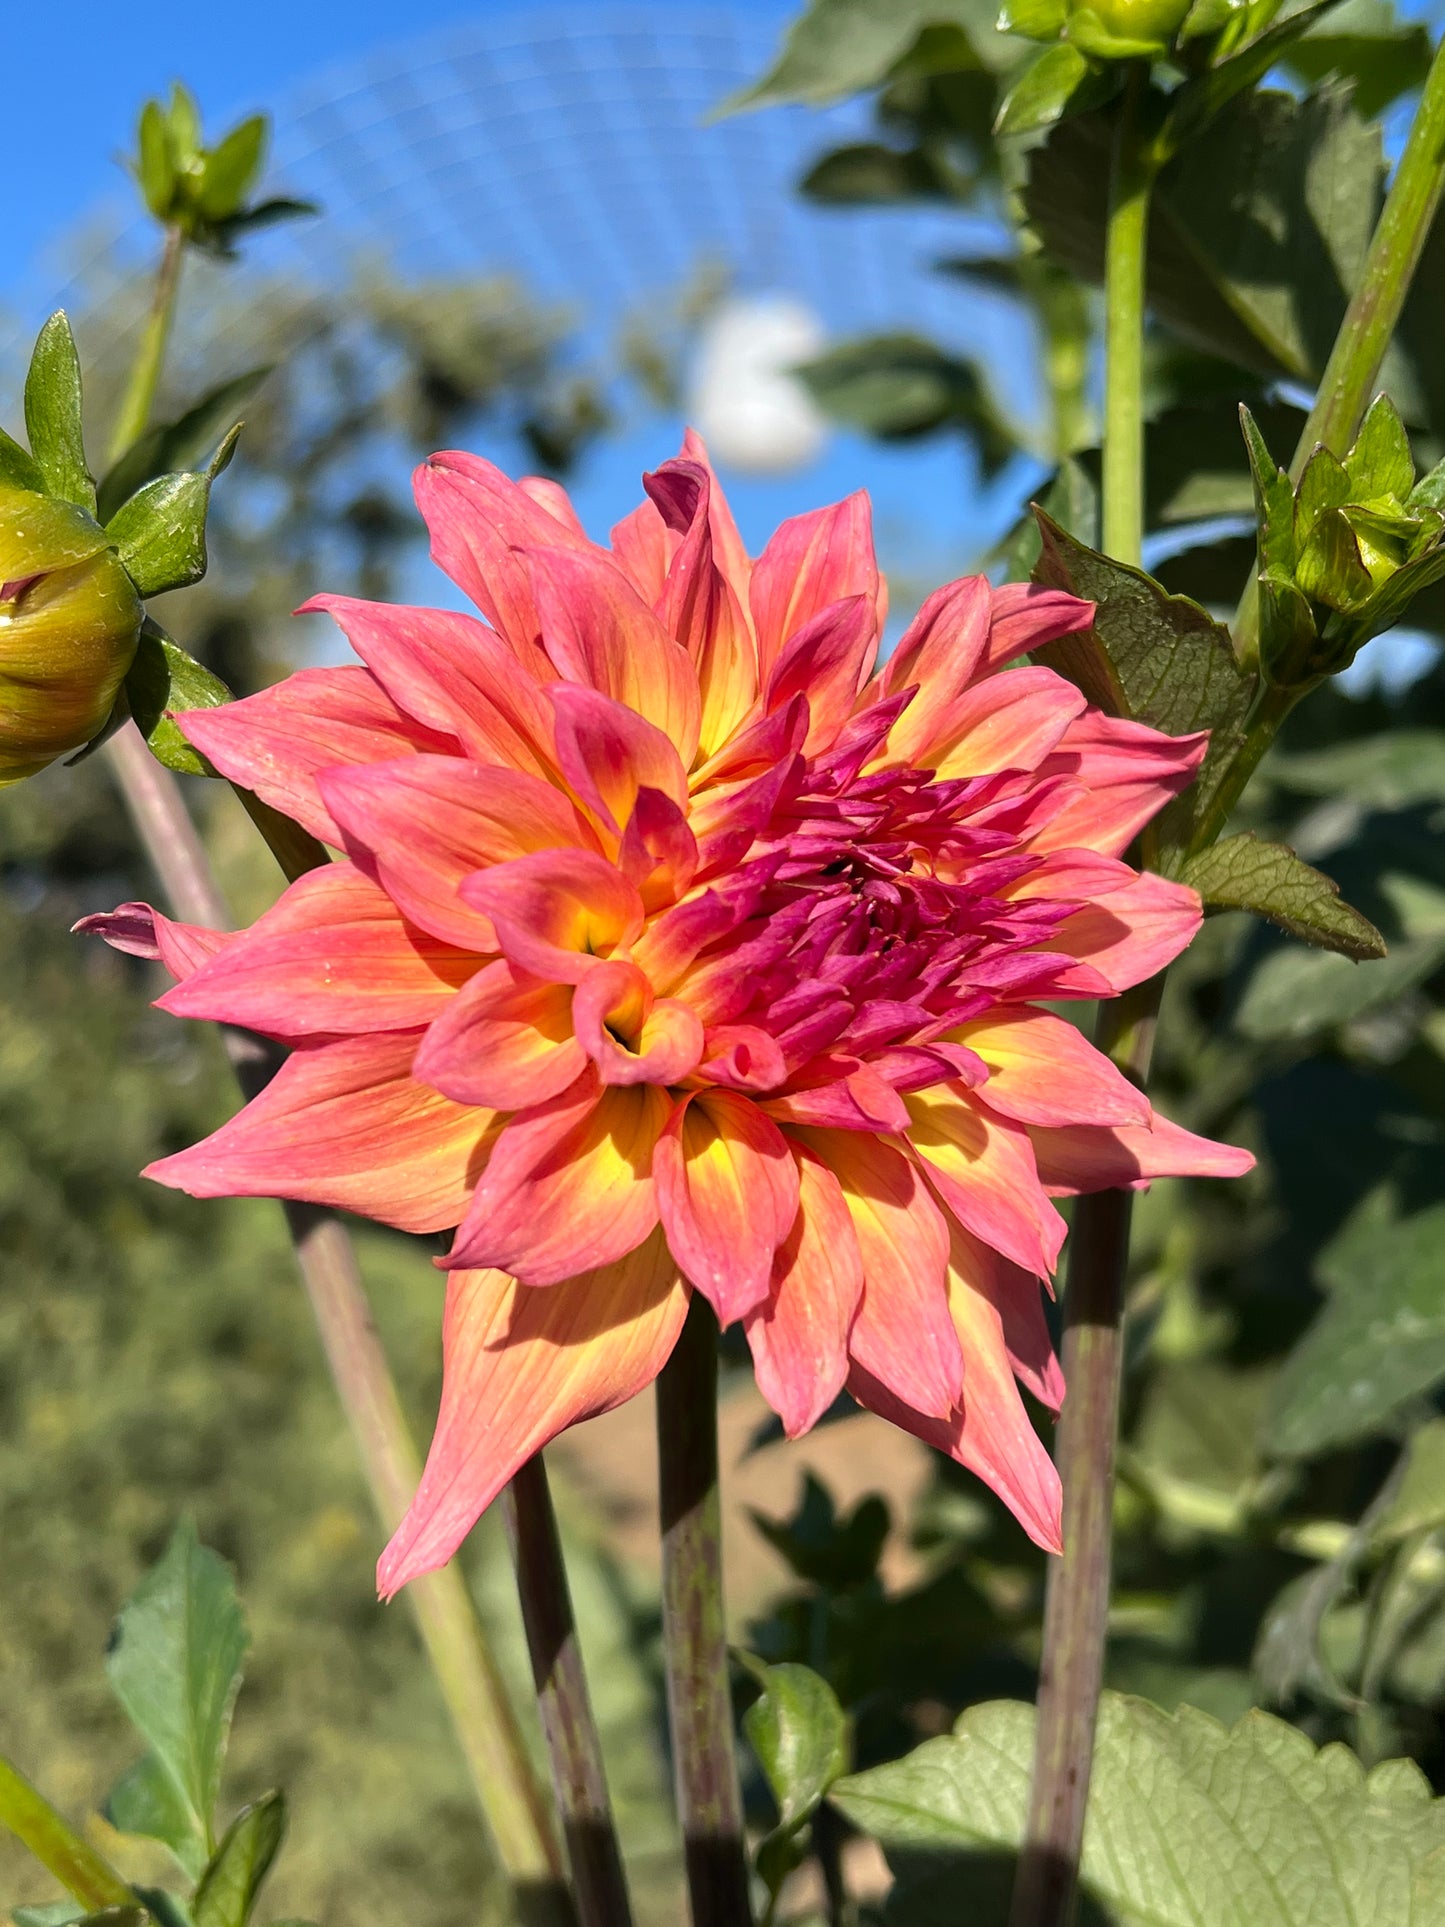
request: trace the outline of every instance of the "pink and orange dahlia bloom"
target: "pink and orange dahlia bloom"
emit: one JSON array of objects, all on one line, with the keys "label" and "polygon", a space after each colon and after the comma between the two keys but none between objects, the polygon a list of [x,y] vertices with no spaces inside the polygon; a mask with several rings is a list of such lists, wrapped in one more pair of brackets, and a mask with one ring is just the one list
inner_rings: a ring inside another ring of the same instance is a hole
[{"label": "pink and orange dahlia bloom", "polygon": [[364,1214],[415,1234],[451,1229],[441,1412],[419,1492],[379,1566],[384,1593],[445,1561],[520,1464],[564,1428],[641,1392],[664,1366],[695,1290],[746,1333],[761,1390],[791,1436],[807,1430],[842,1390],[975,1470],[1044,1547],[1059,1545],[1058,1478],[1017,1389],[1056,1409],[1063,1391],[1041,1304],[1066,1231],[1052,1198],[1172,1174],[1239,1174],[1252,1160],[1173,1126],[1047,1003],[1108,997],[1153,974],[1187,945],[1201,918],[1195,893],[1121,860],[1136,831],[1190,780],[1206,745],[1098,714],[1055,672],[1016,659],[1091,620],[1091,606],[1061,593],[964,578],[931,595],[885,664],[877,661],[886,605],[865,495],[790,521],[750,560],[701,445],[692,435],[603,548],[588,539],[561,489],[457,452],[434,456],[415,479],[435,558],[484,617],[321,596],[361,663],[303,670],[257,696],[182,721],[216,769],[302,823],[341,857],[295,882],[249,930],[225,935],[177,925],[136,905],[103,922],[114,941],[159,955],[179,980],[162,1007],[279,1038],[291,1051],[271,1085],[209,1139],[150,1167],[150,1176],[198,1196],[275,1194]]}]

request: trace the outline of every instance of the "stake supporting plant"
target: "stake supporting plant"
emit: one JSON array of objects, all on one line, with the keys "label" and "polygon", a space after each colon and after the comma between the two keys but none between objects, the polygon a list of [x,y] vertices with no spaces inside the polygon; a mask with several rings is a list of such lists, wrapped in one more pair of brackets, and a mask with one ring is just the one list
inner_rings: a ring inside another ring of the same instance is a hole
[{"label": "stake supporting plant", "polygon": [[735,1754],[721,1567],[719,1464],[717,1421],[718,1331],[712,1308],[695,1292],[683,1331],[656,1384],[663,1571],[662,1599],[667,1693],[678,1814],[682,1829],[693,1927],[749,1927],[752,1919],[740,1792]]},{"label": "stake supporting plant", "polygon": [[503,1497],[542,1727],[550,1758],[554,1790],[567,1847],[579,1927],[630,1927],[632,1916],[621,1854],[607,1790],[602,1753],[587,1686],[559,1536],[543,1458],[539,1453],[517,1472]]}]

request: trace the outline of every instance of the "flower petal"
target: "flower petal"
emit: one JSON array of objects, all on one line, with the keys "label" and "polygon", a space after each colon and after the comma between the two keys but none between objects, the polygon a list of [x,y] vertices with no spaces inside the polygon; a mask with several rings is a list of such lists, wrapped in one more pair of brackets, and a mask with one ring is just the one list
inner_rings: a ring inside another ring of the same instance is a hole
[{"label": "flower petal", "polygon": [[94,914],[80,919],[71,927],[74,934],[99,936],[114,949],[163,964],[178,981],[182,981],[234,942],[239,934],[176,922],[142,902],[127,902],[110,912]]},{"label": "flower petal", "polygon": [[217,1132],[194,1147],[150,1165],[144,1175],[197,1197],[274,1196],[354,1211],[410,1232],[431,1232],[455,1225],[465,1211],[495,1123],[491,1111],[457,1104],[416,1080],[411,1070],[420,1034],[412,1032],[349,1038],[294,1050],[265,1089]]},{"label": "flower petal", "polygon": [[802,748],[811,755],[832,746],[853,711],[859,692],[870,669],[877,644],[876,604],[871,596],[855,595],[825,606],[791,634],[780,651],[769,676],[766,695],[768,711],[783,709],[796,697],[804,696],[809,704],[810,725]]},{"label": "flower petal", "polygon": [[885,751],[877,759],[882,765],[928,767],[927,746],[946,737],[951,719],[975,675],[988,634],[992,593],[986,577],[975,575],[947,585],[928,597],[873,684],[879,698],[895,696],[912,684],[917,693],[889,730]]},{"label": "flower petal", "polygon": [[455,756],[456,742],[403,714],[367,669],[304,669],[258,694],[218,708],[181,712],[176,719],[184,735],[225,777],[250,790],[332,847],[342,848],[344,838],[317,790],[318,773],[341,766],[388,762],[407,755],[440,752]]},{"label": "flower petal", "polygon": [[859,491],[837,504],[782,522],[753,567],[748,596],[757,639],[761,674],[767,677],[789,639],[827,605],[861,593],[876,607],[875,633],[882,629],[883,586],[874,555],[870,504],[866,493]]},{"label": "flower petal", "polygon": [[635,886],[601,855],[583,849],[549,849],[496,864],[467,878],[460,887],[463,902],[484,914],[496,932],[497,945],[516,966],[548,981],[579,983],[599,958],[631,943],[643,930],[643,906]]},{"label": "flower petal", "polygon": [[939,1084],[905,1097],[910,1116],[909,1141],[922,1160],[928,1177],[952,1213],[966,1229],[1032,1273],[1043,1276],[1053,1271],[1067,1227],[1038,1182],[1029,1137],[1021,1126],[983,1111],[964,1085]]},{"label": "flower petal", "polygon": [[416,1055],[414,1075],[460,1102],[505,1110],[524,1109],[543,1102],[571,1086],[586,1067],[586,1054],[574,1036],[571,988],[530,977],[502,958],[482,968],[431,1024]]},{"label": "flower petal", "polygon": [[1256,1160],[1249,1151],[1206,1139],[1177,1126],[1154,1111],[1148,1128],[1125,1127],[1099,1128],[1076,1126],[1059,1129],[1030,1128],[1040,1181],[1056,1196],[1127,1187],[1134,1188],[1162,1176],[1239,1177],[1253,1168]]},{"label": "flower petal", "polygon": [[977,1087],[977,1097],[992,1110],[1023,1124],[1058,1126],[1074,1124],[1147,1124],[1151,1112],[1147,1099],[1076,1027],[1043,1010],[999,1009],[950,1033],[952,1040],[977,1052],[989,1072],[988,1082]]},{"label": "flower petal", "polygon": [[982,666],[994,670],[1063,636],[1092,627],[1096,605],[1064,592],[1029,583],[1004,585],[992,591],[990,629]]},{"label": "flower petal", "polygon": [[551,720],[545,697],[498,635],[476,619],[457,612],[389,605],[333,595],[311,597],[296,613],[327,612],[333,617],[370,671],[402,711],[430,729],[453,737],[465,754],[485,763],[516,767],[545,778],[551,774]]},{"label": "flower petal", "polygon": [[501,1131],[446,1262],[447,1268],[498,1267],[532,1286],[548,1286],[621,1259],[645,1240],[658,1220],[652,1169],[655,1146],[667,1120],[672,1100],[655,1086],[603,1087],[591,1066],[565,1093],[515,1116]]},{"label": "flower petal", "polygon": [[850,1357],[916,1409],[946,1418],[957,1404],[963,1362],[947,1305],[945,1278],[949,1236],[943,1215],[910,1161],[893,1146],[857,1133],[790,1127],[789,1135],[822,1160],[839,1181],[862,1256],[865,1284],[849,1340]]},{"label": "flower petal", "polygon": [[688,1005],[674,1000],[656,1000],[644,975],[631,961],[598,961],[580,982],[573,995],[573,1020],[577,1037],[605,1084],[677,1084],[697,1067],[703,1052],[703,1026]]},{"label": "flower petal", "polygon": [[769,1297],[744,1319],[759,1389],[782,1420],[787,1437],[794,1438],[809,1430],[844,1388],[849,1368],[847,1341],[864,1285],[862,1255],[840,1184],[831,1170],[801,1146],[793,1146],[800,1182],[799,1206],[791,1232],[775,1254]]},{"label": "flower petal", "polygon": [[787,1237],[798,1211],[799,1185],[797,1165],[778,1127],[745,1096],[717,1088],[687,1097],[675,1107],[656,1152],[657,1203],[670,1246],[689,1281],[709,1299],[724,1327],[759,1306],[769,1294],[775,1252]]},{"label": "flower petal", "polygon": [[1127,872],[1118,886],[1094,897],[1086,906],[1075,912],[1040,950],[1071,955],[1104,979],[1115,994],[1154,976],[1185,949],[1202,923],[1202,905],[1195,890],[1152,873]]},{"label": "flower petal", "polygon": [[408,1582],[444,1563],[520,1466],[567,1427],[626,1402],[653,1381],[671,1353],[686,1314],[688,1295],[660,1233],[615,1264],[544,1291],[521,1285],[496,1270],[459,1270],[448,1279],[441,1409],[417,1495],[380,1560],[377,1587],[388,1598]]},{"label": "flower petal", "polygon": [[364,769],[330,772],[322,779],[325,796],[358,867],[372,875],[408,918],[444,941],[485,953],[496,949],[495,935],[487,917],[462,899],[459,885],[473,872],[538,851],[592,845],[592,835],[572,803],[556,789],[523,772],[489,767],[457,759],[426,756]]},{"label": "flower petal", "polygon": [[555,738],[559,769],[573,792],[619,839],[632,816],[640,790],[646,787],[660,792],[680,807],[687,803],[687,777],[676,750],[666,734],[628,707],[580,684],[557,683],[550,691],[555,713]]},{"label": "flower petal", "polygon": [[159,1001],[173,1015],[222,1021],[283,1039],[413,1029],[438,1016],[480,964],[476,955],[447,945],[405,920],[387,895],[350,863],[339,862],[305,873],[259,920]]},{"label": "flower petal", "polygon": [[946,719],[946,734],[942,729],[920,754],[941,778],[972,777],[1013,769],[1034,772],[1056,747],[1070,724],[1087,708],[1083,694],[1049,669],[1028,667],[978,682],[952,705]]},{"label": "flower petal", "polygon": [[1208,731],[1174,739],[1142,724],[1088,710],[1072,722],[1039,772],[1040,778],[1068,774],[1080,779],[1081,789],[1032,841],[1038,850],[1093,849],[1114,857],[1122,856],[1136,835],[1170,799],[1190,786],[1208,747]]}]

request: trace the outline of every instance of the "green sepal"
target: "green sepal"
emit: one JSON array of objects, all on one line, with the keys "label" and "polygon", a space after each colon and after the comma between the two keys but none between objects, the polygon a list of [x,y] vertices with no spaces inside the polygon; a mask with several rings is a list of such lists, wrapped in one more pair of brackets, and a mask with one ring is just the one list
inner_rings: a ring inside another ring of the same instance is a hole
[{"label": "green sepal", "polygon": [[137,1891],[156,1927],[194,1927],[189,1912],[180,1897],[164,1889],[144,1887],[137,1887]]},{"label": "green sepal", "polygon": [[195,98],[181,81],[172,83],[171,101],[166,116],[173,154],[178,171],[183,174],[191,172],[199,161],[201,153],[201,118]]},{"label": "green sepal", "polygon": [[1350,487],[1350,500],[1359,503],[1391,497],[1403,505],[1414,491],[1415,471],[1408,435],[1396,407],[1383,392],[1370,405],[1354,444],[1343,460]]},{"label": "green sepal", "polygon": [[1318,629],[1307,597],[1288,574],[1267,570],[1258,577],[1260,604],[1260,660],[1270,680],[1280,686],[1293,687],[1313,679],[1319,673],[1313,666],[1319,651]]},{"label": "green sepal", "polygon": [[195,204],[207,221],[224,222],[240,212],[246,194],[253,185],[263,164],[268,128],[266,117],[257,115],[240,123],[204,158],[200,182],[195,195]]},{"label": "green sepal", "polygon": [[1350,480],[1344,466],[1330,450],[1321,444],[1316,446],[1305,465],[1296,492],[1296,543],[1301,547],[1318,520],[1326,511],[1342,507],[1352,500]]},{"label": "green sepal", "polygon": [[1428,508],[1445,511],[1445,461],[1441,461],[1415,484],[1406,500],[1405,506],[1412,510]]},{"label": "green sepal", "polygon": [[206,524],[211,483],[232,458],[240,430],[238,425],[224,438],[211,463],[204,471],[167,474],[154,478],[123,504],[106,525],[106,532],[140,595],[146,598],[193,584],[203,578],[207,567]]},{"label": "green sepal", "polygon": [[196,1927],[245,1927],[258,1893],[284,1837],[287,1819],[285,1797],[280,1791],[270,1791],[242,1810],[228,1829],[205,1872],[192,1899],[190,1911]]},{"label": "green sepal", "polygon": [[154,427],[130,446],[99,483],[97,512],[103,521],[114,515],[140,487],[160,475],[193,468],[239,429],[237,415],[271,373],[274,364],[264,364],[217,386],[173,422]]},{"label": "green sepal", "polygon": [[51,316],[37,337],[24,388],[24,413],[32,457],[50,493],[94,513],[97,494],[85,460],[82,427],[82,389],[79,359],[68,318],[62,309]]},{"label": "green sepal", "polygon": [[1228,837],[1192,857],[1181,869],[1178,879],[1196,889],[1211,908],[1249,911],[1264,918],[1305,943],[1362,961],[1387,955],[1385,940],[1370,921],[1340,898],[1338,886],[1284,845],[1262,840],[1251,832]]},{"label": "green sepal", "polygon": [[[1281,53],[1342,0],[1316,0],[1316,4],[1306,7],[1271,26],[1215,62],[1208,71],[1186,82],[1173,98],[1164,146],[1171,153],[1199,133],[1232,98],[1257,84],[1278,63]],[[1180,38],[1189,38],[1214,29],[1190,26],[1200,9],[1198,3],[1188,16]],[[1216,3],[1213,8],[1220,28],[1225,27],[1240,10]],[[1207,7],[1211,0],[1200,0]]]},{"label": "green sepal", "polygon": [[157,101],[148,100],[142,109],[137,130],[137,177],[148,209],[157,220],[164,221],[169,217],[177,190],[178,172],[166,114]]},{"label": "green sepal", "polygon": [[45,493],[45,479],[38,465],[25,448],[0,428],[0,484],[37,493]]},{"label": "green sepal", "polygon": [[1178,41],[1185,42],[1218,34],[1243,12],[1241,0],[1195,0],[1177,34]]},{"label": "green sepal", "polygon": [[1295,572],[1296,583],[1308,598],[1333,610],[1353,614],[1362,609],[1376,589],[1361,556],[1357,539],[1344,510],[1332,506],[1317,517],[1299,548]]},{"label": "green sepal", "polygon": [[995,134],[1002,137],[1020,135],[1046,128],[1069,114],[1094,108],[1113,86],[1113,77],[1095,67],[1076,46],[1066,41],[1045,47],[1026,65],[1001,103],[994,125]]},{"label": "green sepal", "polygon": [[1122,36],[1111,32],[1096,13],[1088,8],[1077,8],[1069,13],[1066,29],[1067,38],[1085,54],[1096,60],[1119,61],[1162,58],[1167,52],[1167,43],[1161,39],[1147,39]]},{"label": "green sepal", "polygon": [[181,774],[214,776],[218,772],[185,740],[173,716],[189,709],[220,707],[234,699],[225,684],[183,650],[150,619],[146,620],[124,691],[132,716],[156,759],[167,768]]},{"label": "green sepal", "polygon": [[1253,480],[1258,528],[1260,565],[1265,571],[1279,570],[1290,574],[1294,563],[1294,491],[1288,475],[1273,459],[1252,413],[1246,405],[1240,404],[1239,413]]},{"label": "green sepal", "polygon": [[1056,40],[1063,30],[1068,12],[1067,0],[1004,0],[997,22],[997,31],[1005,33],[1013,33],[1032,40],[1043,41]]}]

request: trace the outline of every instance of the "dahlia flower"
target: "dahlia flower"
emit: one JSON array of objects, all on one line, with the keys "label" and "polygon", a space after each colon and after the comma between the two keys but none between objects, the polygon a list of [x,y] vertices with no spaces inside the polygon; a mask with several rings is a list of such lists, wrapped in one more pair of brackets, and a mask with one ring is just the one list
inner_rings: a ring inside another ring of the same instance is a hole
[{"label": "dahlia flower", "polygon": [[208,1140],[151,1166],[149,1175],[198,1196],[273,1194],[361,1213],[416,1234],[451,1230],[440,1418],[416,1500],[380,1562],[384,1593],[445,1561],[520,1464],[562,1430],[644,1390],[668,1359],[694,1289],[747,1334],[761,1391],[794,1437],[844,1390],[987,1480],[1040,1545],[1059,1546],[1059,1482],[1017,1388],[1056,1410],[1063,1390],[1040,1301],[1066,1231],[1053,1198],[1170,1174],[1239,1174],[1251,1158],[1173,1126],[1048,1003],[1108,997],[1155,973],[1188,943],[1201,917],[1195,893],[1121,860],[1139,827],[1190,780],[1206,745],[1100,715],[1059,675],[1015,659],[1091,620],[1091,606],[1055,592],[964,578],[932,594],[882,667],[876,664],[886,605],[864,494],[787,522],[750,561],[700,443],[692,435],[602,549],[587,538],[561,489],[457,452],[434,456],[415,480],[435,559],[485,617],[319,596],[362,661],[304,670],[251,699],[181,719],[211,763],[342,853],[295,883],[248,931],[224,935],[176,925],[138,905],[98,921],[114,942],[161,957],[179,980],[161,1007],[269,1034],[292,1052],[270,1086]]}]

